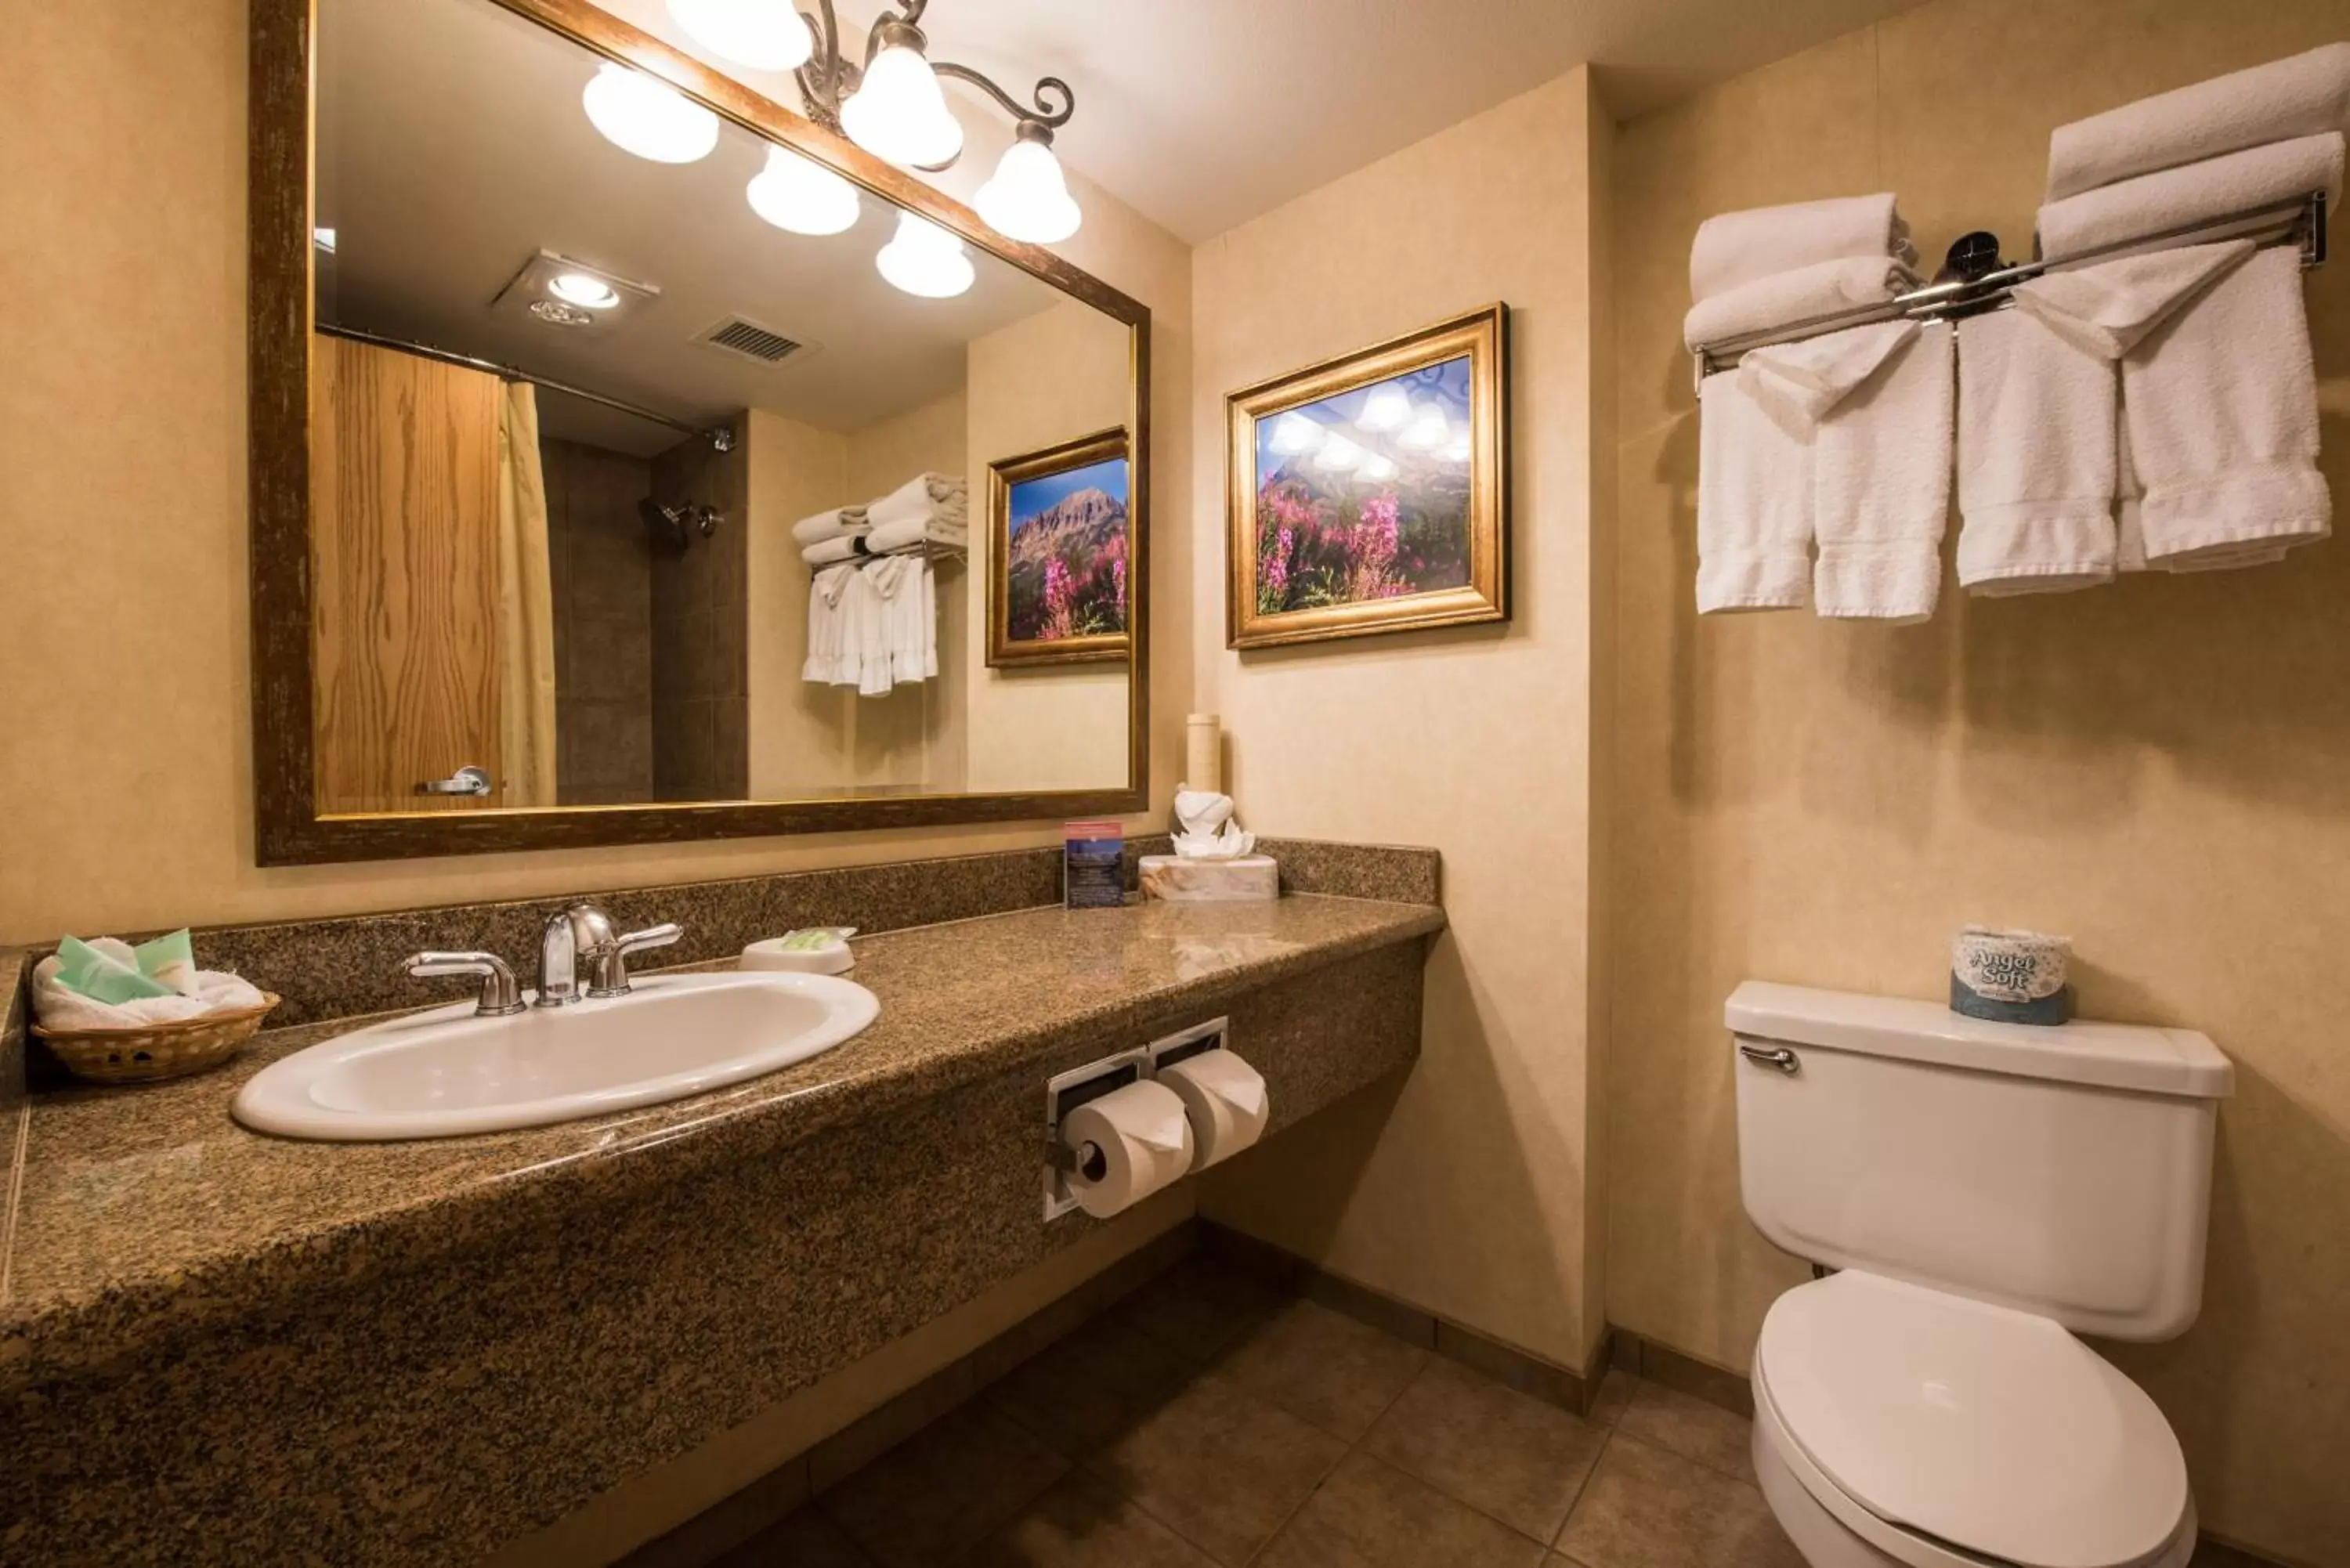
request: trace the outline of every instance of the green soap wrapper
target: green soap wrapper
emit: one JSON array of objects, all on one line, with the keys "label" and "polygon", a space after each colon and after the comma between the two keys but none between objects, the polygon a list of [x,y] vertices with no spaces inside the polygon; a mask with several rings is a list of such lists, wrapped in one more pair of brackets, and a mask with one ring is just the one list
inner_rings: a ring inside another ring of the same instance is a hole
[{"label": "green soap wrapper", "polygon": [[[58,944],[58,981],[68,988],[95,1001],[109,1004],[177,994],[172,988],[141,972],[140,968],[99,950],[78,938],[68,936]],[[186,932],[178,933],[184,942]]]}]

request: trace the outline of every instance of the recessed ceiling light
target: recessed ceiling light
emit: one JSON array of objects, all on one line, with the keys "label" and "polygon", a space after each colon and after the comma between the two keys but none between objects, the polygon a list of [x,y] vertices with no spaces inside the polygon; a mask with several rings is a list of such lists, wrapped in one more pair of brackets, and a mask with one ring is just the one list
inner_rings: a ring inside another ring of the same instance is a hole
[{"label": "recessed ceiling light", "polygon": [[591,313],[556,300],[547,299],[533,302],[529,307],[532,314],[540,319],[554,325],[565,327],[580,327],[591,324],[595,318]]},{"label": "recessed ceiling light", "polygon": [[548,292],[557,299],[569,305],[597,310],[611,308],[620,303],[618,292],[603,280],[584,273],[567,273],[555,277],[547,285]]}]

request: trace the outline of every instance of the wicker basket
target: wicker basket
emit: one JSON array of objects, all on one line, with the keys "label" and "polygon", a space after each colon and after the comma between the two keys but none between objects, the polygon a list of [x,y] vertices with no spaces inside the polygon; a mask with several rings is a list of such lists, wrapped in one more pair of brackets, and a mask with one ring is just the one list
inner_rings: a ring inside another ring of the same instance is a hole
[{"label": "wicker basket", "polygon": [[138,1028],[53,1032],[35,1023],[31,1031],[76,1076],[102,1083],[129,1083],[170,1079],[195,1075],[225,1062],[260,1028],[263,1019],[282,999],[265,992],[261,1005],[199,1018]]}]

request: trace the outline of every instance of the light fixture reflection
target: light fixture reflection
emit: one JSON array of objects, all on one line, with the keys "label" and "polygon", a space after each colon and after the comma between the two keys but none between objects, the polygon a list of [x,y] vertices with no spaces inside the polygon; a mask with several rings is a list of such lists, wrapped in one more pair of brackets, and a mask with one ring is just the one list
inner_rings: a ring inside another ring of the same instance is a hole
[{"label": "light fixture reflection", "polygon": [[619,296],[616,290],[600,279],[585,273],[569,273],[556,275],[547,285],[548,292],[567,304],[590,309],[608,309],[619,304]]},{"label": "light fixture reflection", "polygon": [[593,126],[608,140],[638,157],[664,163],[689,163],[707,156],[716,146],[720,131],[718,117],[654,78],[618,64],[607,62],[582,92],[583,107]]},{"label": "light fixture reflection", "polygon": [[1304,415],[1289,411],[1276,421],[1269,443],[1274,453],[1285,456],[1301,454],[1314,451],[1322,444],[1326,433],[1323,426]]},{"label": "light fixture reflection", "polygon": [[764,221],[786,231],[809,235],[839,234],[856,224],[861,206],[856,187],[837,173],[783,147],[771,147],[764,171],[746,186],[746,197],[752,209]]},{"label": "light fixture reflection", "polygon": [[1452,463],[1464,463],[1470,461],[1471,454],[1471,441],[1466,433],[1457,437],[1438,454],[1442,461]]},{"label": "light fixture reflection", "polygon": [[723,58],[758,70],[788,71],[810,60],[814,44],[806,25],[787,0],[668,0],[669,14],[696,43]]},{"label": "light fixture reflection", "polygon": [[1355,468],[1367,455],[1364,449],[1343,436],[1333,434],[1326,441],[1315,457],[1316,465],[1326,470],[1343,471]]},{"label": "light fixture reflection", "polygon": [[992,226],[1011,238],[1036,244],[1052,244],[1072,236],[1081,224],[1081,213],[1069,194],[1063,172],[1045,134],[1024,123],[1014,142],[1005,151],[991,179],[975,193],[974,207]]},{"label": "light fixture reflection", "polygon": [[1442,409],[1433,404],[1424,404],[1418,407],[1409,422],[1403,427],[1398,438],[1403,444],[1417,448],[1433,448],[1442,443],[1449,433],[1449,422]]},{"label": "light fixture reflection", "polygon": [[1388,384],[1373,388],[1355,422],[1361,429],[1375,431],[1393,431],[1404,425],[1411,415],[1411,406],[1407,393],[1401,386]]},{"label": "light fixture reflection", "polygon": [[1380,483],[1394,478],[1399,471],[1395,462],[1382,454],[1373,453],[1367,456],[1357,472],[1357,477],[1369,483]]},{"label": "light fixture reflection", "polygon": [[912,213],[901,213],[895,236],[877,254],[876,265],[883,277],[900,290],[924,297],[950,297],[970,289],[976,274],[959,237]]},{"label": "light fixture reflection", "polygon": [[840,107],[841,127],[854,141],[885,161],[906,166],[933,166],[949,162],[961,152],[963,130],[948,109],[935,73],[920,51],[908,43],[893,43],[882,48],[866,68],[861,85]]}]

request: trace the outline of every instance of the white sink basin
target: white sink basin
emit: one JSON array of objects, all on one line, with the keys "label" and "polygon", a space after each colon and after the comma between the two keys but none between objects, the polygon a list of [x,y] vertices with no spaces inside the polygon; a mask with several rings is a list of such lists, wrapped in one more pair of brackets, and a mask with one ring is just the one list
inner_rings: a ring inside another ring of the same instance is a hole
[{"label": "white sink basin", "polygon": [[328,1040],[264,1068],[236,1096],[233,1115],[251,1128],[294,1137],[341,1141],[422,1138],[540,1126],[667,1102],[736,1083],[808,1059],[853,1037],[879,1016],[879,1000],[863,986],[838,977],[764,971],[666,976],[637,980],[629,995],[501,1017],[477,1017],[471,1001],[383,1023]]}]

